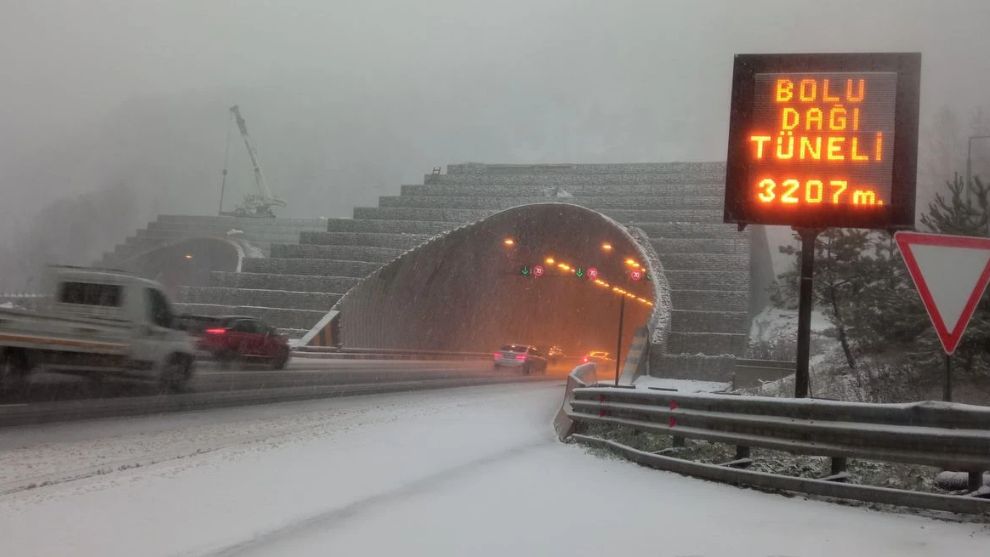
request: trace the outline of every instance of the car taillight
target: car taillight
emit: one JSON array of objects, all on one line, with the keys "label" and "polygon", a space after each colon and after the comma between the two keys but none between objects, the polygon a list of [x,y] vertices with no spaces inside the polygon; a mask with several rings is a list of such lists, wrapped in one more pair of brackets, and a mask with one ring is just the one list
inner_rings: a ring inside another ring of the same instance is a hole
[{"label": "car taillight", "polygon": [[588,363],[589,359],[589,357],[588,356],[584,356],[583,358],[582,356],[582,363]]},{"label": "car taillight", "polygon": [[525,361],[526,357],[526,355],[524,354],[519,354],[515,356],[515,359],[519,361]]},{"label": "car taillight", "polygon": [[217,335],[221,335],[226,333],[226,329],[222,328],[209,328],[204,331],[206,334]]},{"label": "car taillight", "polygon": [[496,360],[501,358],[501,353],[497,352],[494,352],[493,354],[493,358],[496,359]]}]

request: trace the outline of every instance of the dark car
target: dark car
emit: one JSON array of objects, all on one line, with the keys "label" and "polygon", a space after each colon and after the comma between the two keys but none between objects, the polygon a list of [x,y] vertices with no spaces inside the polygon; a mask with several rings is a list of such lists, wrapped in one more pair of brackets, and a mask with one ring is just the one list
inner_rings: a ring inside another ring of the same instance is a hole
[{"label": "dark car", "polygon": [[289,359],[290,350],[287,338],[259,319],[246,316],[228,316],[218,318],[212,323],[202,328],[199,335],[198,348],[209,353],[224,366],[235,360],[254,361],[267,361],[273,369],[284,369]]},{"label": "dark car", "polygon": [[494,352],[494,366],[496,369],[501,367],[514,368],[519,368],[524,375],[528,375],[538,373],[545,373],[547,366],[547,359],[535,346],[522,344],[509,344],[501,347],[499,351]]},{"label": "dark car", "polygon": [[565,357],[563,349],[558,345],[554,345],[549,347],[547,354],[548,358],[551,363],[556,363]]}]

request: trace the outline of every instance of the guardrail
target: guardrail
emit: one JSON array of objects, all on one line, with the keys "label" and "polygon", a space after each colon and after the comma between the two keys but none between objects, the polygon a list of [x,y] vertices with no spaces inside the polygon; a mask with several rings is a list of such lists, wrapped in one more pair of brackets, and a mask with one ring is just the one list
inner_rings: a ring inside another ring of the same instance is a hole
[{"label": "guardrail", "polygon": [[431,350],[397,349],[342,347],[304,346],[294,347],[292,353],[294,357],[305,358],[348,359],[427,359],[450,360],[479,360],[492,359],[492,352],[458,352]]},{"label": "guardrail", "polygon": [[372,379],[362,383],[316,384],[256,389],[174,394],[167,396],[126,396],[115,398],[86,399],[22,404],[0,405],[0,428],[54,422],[128,416],[151,415],[172,412],[192,411],[361,395],[369,395],[509,383],[545,381],[544,377],[480,375],[414,379],[398,381],[376,381]]},{"label": "guardrail", "polygon": [[[923,402],[907,404],[869,404],[816,400],[687,393],[594,385],[594,378],[582,365],[570,375],[564,403],[554,425],[559,437],[614,450],[639,463],[656,468],[739,485],[963,513],[990,513],[990,501],[972,495],[987,495],[981,487],[983,471],[990,469],[990,408],[943,402]],[[969,496],[947,495],[846,483],[848,458],[935,466],[969,472]],[[698,463],[658,453],[645,452],[623,444],[578,433],[582,425],[595,423],[624,426],[640,431],[671,435],[674,446],[683,445],[685,439],[699,439],[736,446],[736,458],[721,465]],[[745,470],[752,462],[749,448],[755,447],[831,458],[831,472],[820,479],[795,477]]]},{"label": "guardrail", "polygon": [[554,427],[558,437],[562,440],[574,433],[575,429],[575,422],[571,419],[570,415],[573,411],[570,403],[573,398],[574,390],[579,387],[586,387],[597,384],[596,363],[586,363],[575,368],[568,376],[566,384],[564,401],[554,420]]}]

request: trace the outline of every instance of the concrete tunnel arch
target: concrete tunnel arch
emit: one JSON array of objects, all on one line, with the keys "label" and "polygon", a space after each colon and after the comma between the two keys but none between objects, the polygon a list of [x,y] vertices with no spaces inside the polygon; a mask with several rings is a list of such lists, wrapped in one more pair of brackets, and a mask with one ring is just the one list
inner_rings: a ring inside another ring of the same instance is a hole
[{"label": "concrete tunnel arch", "polygon": [[[626,305],[622,351],[624,355],[637,328],[648,326],[652,344],[664,344],[671,321],[669,286],[661,264],[646,235],[585,207],[564,203],[541,203],[510,208],[471,224],[444,233],[394,259],[350,289],[332,309],[339,312],[338,342],[345,347],[468,351],[490,351],[505,343],[561,344],[569,354],[596,348],[615,352],[620,294],[544,263],[547,255],[572,266],[597,267],[604,281],[652,302],[652,307],[634,300]],[[635,282],[625,274],[624,259],[633,258],[645,268],[652,280]],[[544,278],[525,278],[518,273],[521,266],[539,263],[548,268]],[[602,243],[612,243],[611,253],[603,250]],[[513,238],[515,245],[507,248],[503,240]]]}]

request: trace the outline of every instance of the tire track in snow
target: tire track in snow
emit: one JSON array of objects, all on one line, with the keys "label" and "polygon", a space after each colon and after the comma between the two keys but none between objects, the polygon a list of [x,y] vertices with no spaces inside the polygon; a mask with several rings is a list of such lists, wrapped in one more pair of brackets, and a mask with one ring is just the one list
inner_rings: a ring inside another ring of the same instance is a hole
[{"label": "tire track in snow", "polygon": [[373,511],[377,508],[392,502],[427,492],[432,487],[475,474],[485,468],[540,450],[546,450],[556,446],[556,442],[551,436],[541,440],[513,447],[507,450],[445,469],[405,484],[400,487],[383,492],[304,518],[297,520],[285,525],[253,536],[243,541],[201,554],[201,557],[227,557],[236,555],[265,554],[267,546],[314,529],[326,530],[339,527],[342,523]]}]

